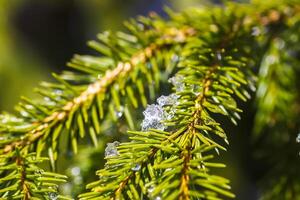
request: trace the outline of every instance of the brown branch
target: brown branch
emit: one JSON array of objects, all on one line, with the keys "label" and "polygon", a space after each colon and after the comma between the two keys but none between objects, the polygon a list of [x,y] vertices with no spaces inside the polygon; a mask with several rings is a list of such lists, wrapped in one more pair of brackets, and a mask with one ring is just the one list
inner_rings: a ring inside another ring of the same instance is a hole
[{"label": "brown branch", "polygon": [[188,185],[190,178],[188,174],[189,167],[189,163],[192,157],[190,150],[190,148],[188,148],[182,153],[183,161],[183,167],[181,179],[180,190],[181,191],[179,200],[190,200],[189,193],[189,189]]},{"label": "brown branch", "polygon": [[[201,118],[201,114],[203,110],[203,104],[206,98],[206,95],[209,90],[212,83],[211,76],[216,70],[217,69],[217,65],[213,65],[212,67],[207,73],[202,83],[203,87],[202,91],[198,96],[195,102],[195,107],[196,109],[193,115],[194,120],[188,125],[188,130],[186,131],[190,138],[195,135],[195,130],[196,132],[195,125],[202,124]],[[192,147],[190,143],[190,140],[187,140],[186,147],[185,145],[184,150],[181,155],[183,159],[183,166],[181,179],[180,190],[181,191],[179,200],[190,200],[189,191],[189,182],[190,178],[188,173],[189,169],[189,163],[192,158],[192,154],[191,153]]]},{"label": "brown branch", "polygon": [[24,195],[23,199],[25,200],[29,200],[31,197],[30,192],[27,185],[25,179],[26,181],[26,173],[24,165],[25,163],[24,164],[24,159],[19,155],[17,155],[16,161],[16,165],[19,166],[20,166],[20,171],[21,175],[20,180],[20,185],[22,189],[22,192]]}]

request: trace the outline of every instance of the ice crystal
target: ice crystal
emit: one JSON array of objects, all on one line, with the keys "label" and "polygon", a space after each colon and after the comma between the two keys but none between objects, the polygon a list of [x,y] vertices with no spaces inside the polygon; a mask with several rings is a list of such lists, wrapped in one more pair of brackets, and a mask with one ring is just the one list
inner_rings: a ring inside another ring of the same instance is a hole
[{"label": "ice crystal", "polygon": [[58,194],[54,192],[50,192],[48,195],[50,200],[57,200],[58,198]]},{"label": "ice crystal", "polygon": [[80,167],[76,166],[71,169],[71,174],[74,176],[79,176],[81,171]]},{"label": "ice crystal", "polygon": [[164,112],[161,106],[160,105],[152,104],[150,105],[148,105],[146,109],[143,113],[143,114],[145,117],[146,118],[159,118],[159,119],[163,118],[163,114]]},{"label": "ice crystal", "polygon": [[163,119],[152,118],[148,119],[145,118],[142,123],[142,130],[145,131],[152,128],[153,129],[164,130],[166,128],[163,124],[161,120]]},{"label": "ice crystal", "polygon": [[120,143],[117,141],[112,142],[114,143],[108,143],[106,148],[105,149],[105,157],[111,157],[119,155],[117,148],[117,147]]},{"label": "ice crystal", "polygon": [[118,110],[117,109],[115,113],[118,118],[122,117],[123,116],[124,108],[121,106]]},{"label": "ice crystal", "polygon": [[[176,109],[176,107],[179,97],[177,94],[170,94],[172,95],[165,96],[163,95],[157,99],[158,106],[157,104],[152,104],[147,106],[145,111],[143,112],[144,118],[144,119],[141,125],[143,131],[147,131],[149,129],[153,129],[164,130],[167,128],[162,121],[166,120],[170,120],[174,117]],[[168,106],[166,107],[163,106]]]},{"label": "ice crystal", "polygon": [[134,166],[130,169],[133,171],[139,171],[141,169],[141,165],[139,164],[134,164]]},{"label": "ice crystal", "polygon": [[146,109],[143,113],[144,117],[145,117],[142,123],[142,130],[147,130],[151,128],[155,129],[164,130],[165,128],[165,127],[162,122],[163,119],[164,121],[164,112],[163,108],[159,105],[151,104],[152,105],[148,105]]},{"label": "ice crystal", "polygon": [[153,192],[155,188],[152,184],[147,190],[147,191],[151,196],[152,191]]},{"label": "ice crystal", "polygon": [[175,94],[170,94],[172,95],[164,96],[165,95],[160,96],[157,100],[157,103],[161,106],[170,105],[174,105],[176,104],[179,97],[179,96]]}]

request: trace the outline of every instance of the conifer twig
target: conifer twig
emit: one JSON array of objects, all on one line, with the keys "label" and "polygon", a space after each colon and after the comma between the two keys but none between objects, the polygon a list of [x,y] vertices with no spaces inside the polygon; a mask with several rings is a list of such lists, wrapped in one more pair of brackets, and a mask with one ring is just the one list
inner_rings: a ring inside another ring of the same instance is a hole
[{"label": "conifer twig", "polygon": [[[93,99],[97,93],[105,93],[107,87],[111,85],[115,80],[121,76],[126,77],[133,67],[140,63],[144,63],[147,59],[152,57],[156,50],[160,48],[164,44],[158,45],[153,43],[133,56],[128,62],[119,62],[116,68],[112,71],[108,70],[102,78],[94,83],[90,84],[85,91],[82,92],[79,96],[68,102],[63,106],[62,111],[53,113],[49,116],[45,118],[42,122],[34,122],[34,124],[38,124],[36,128],[30,131],[26,136],[19,140],[5,146],[4,149],[4,153],[7,153],[11,151],[16,147],[22,148],[24,146],[30,145],[43,135],[43,130],[49,126],[53,126],[57,123],[64,120],[68,117],[68,113],[75,107],[79,106],[88,99]],[[191,28],[180,30],[173,29],[171,33],[172,34],[161,36],[169,43],[171,39],[180,43],[184,42],[186,37],[194,35],[195,31]]]}]

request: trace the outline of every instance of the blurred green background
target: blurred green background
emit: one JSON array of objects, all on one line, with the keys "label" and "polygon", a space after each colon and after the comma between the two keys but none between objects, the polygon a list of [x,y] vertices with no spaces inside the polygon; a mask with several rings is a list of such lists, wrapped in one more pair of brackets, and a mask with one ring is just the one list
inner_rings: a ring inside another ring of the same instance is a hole
[{"label": "blurred green background", "polygon": [[[124,20],[139,15],[146,15],[151,11],[155,11],[164,17],[163,6],[168,6],[176,10],[180,10],[192,6],[199,5],[202,1],[190,0],[55,0],[14,0],[10,1],[0,0],[0,111],[12,111],[22,95],[34,97],[33,89],[42,80],[51,80],[50,72],[59,72],[66,69],[65,63],[70,60],[73,54],[95,54],[87,47],[86,42],[96,38],[97,33],[107,30],[123,30],[122,24]],[[256,182],[265,174],[267,167],[253,160],[252,151],[250,143],[250,133],[254,114],[246,111],[243,115],[243,119],[238,127],[231,126],[226,128],[233,131],[235,135],[230,137],[232,142],[228,153],[221,153],[228,165],[225,175],[232,180],[233,191],[237,194],[237,199],[248,200],[259,199],[259,190]],[[73,195],[83,188],[82,182],[95,180],[94,171],[103,165],[103,148],[106,142],[102,142],[97,151],[85,147],[78,156],[70,162],[68,159],[62,161],[62,168],[71,178],[72,182],[63,185],[63,189],[66,194]],[[98,159],[99,162],[90,163]],[[220,1],[214,1],[217,5]],[[224,173],[221,169],[218,173]],[[244,104],[243,109],[248,106]]]}]

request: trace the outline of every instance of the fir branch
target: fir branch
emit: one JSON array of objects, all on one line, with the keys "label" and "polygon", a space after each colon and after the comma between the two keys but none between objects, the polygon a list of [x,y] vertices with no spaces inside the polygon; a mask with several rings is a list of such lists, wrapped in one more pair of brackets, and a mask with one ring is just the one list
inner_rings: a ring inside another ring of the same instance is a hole
[{"label": "fir branch", "polygon": [[[234,123],[240,111],[236,106],[236,102],[232,97],[233,93],[243,100],[250,96],[244,88],[248,85],[252,86],[249,69],[245,67],[249,60],[244,61],[238,58],[248,54],[242,49],[234,56],[228,56],[235,54],[230,50],[237,48],[230,43],[232,38],[238,41],[248,37],[247,31],[243,31],[241,26],[243,21],[238,20],[233,22],[225,19],[218,18],[223,24],[217,23],[217,32],[205,34],[193,38],[187,46],[183,49],[181,63],[182,68],[172,80],[177,94],[163,98],[176,98],[176,103],[164,103],[163,108],[172,118],[166,117],[165,123],[170,131],[148,130],[150,127],[164,129],[157,121],[162,119],[155,119],[155,123],[146,123],[150,126],[144,126],[144,131],[132,132],[131,142],[120,144],[119,153],[107,158],[106,167],[98,172],[100,180],[86,186],[93,191],[79,196],[82,200],[95,198],[106,199],[138,199],[147,197],[150,199],[155,198],[187,200],[197,198],[214,199],[220,199],[219,194],[233,198],[235,196],[229,191],[228,180],[209,173],[209,169],[215,167],[225,167],[221,163],[206,162],[213,157],[211,150],[219,148],[225,150],[225,148],[218,144],[213,137],[217,135],[227,141],[227,136],[219,124],[211,116],[212,112],[228,116]],[[160,111],[160,107],[151,105],[144,113],[145,117],[155,115]],[[244,32],[238,35],[234,32],[225,32],[231,28],[223,29],[224,24],[229,27],[238,26],[233,30]],[[146,191],[147,186],[152,192]],[[152,119],[145,118],[145,122]],[[163,103],[158,99],[158,103]]]},{"label": "fir branch", "polygon": [[[60,110],[53,112],[48,116],[36,122],[30,122],[34,126],[28,130],[30,131],[25,130],[25,135],[23,135],[21,139],[17,139],[3,147],[3,153],[7,153],[11,151],[16,147],[22,148],[30,145],[49,132],[51,128],[58,129],[57,133],[62,131],[60,124],[65,124],[69,130],[70,123],[67,124],[68,119],[72,118],[75,112],[86,104],[90,104],[93,103],[95,98],[101,94],[105,94],[109,88],[119,80],[119,79],[127,77],[133,71],[134,67],[138,67],[138,65],[143,64],[147,61],[154,56],[155,53],[165,45],[168,45],[172,41],[176,43],[180,43],[184,42],[186,36],[190,36],[194,34],[193,30],[189,28],[180,30],[172,29],[169,35],[165,35],[161,36],[161,44],[152,43],[149,46],[135,54],[126,62],[118,62],[117,67],[112,70],[107,70],[104,76],[100,78],[100,80],[94,82],[89,85],[86,90],[85,90],[78,95],[80,96],[74,97],[71,101],[67,101],[64,106]],[[79,127],[82,138],[84,132],[82,119],[79,119]],[[94,123],[98,124],[99,123],[96,115],[93,119]],[[4,132],[9,131],[9,128],[4,128]],[[57,76],[55,77],[60,80],[62,79]],[[38,110],[41,107],[36,106]],[[72,88],[72,86],[68,86],[68,88]],[[93,112],[93,110],[89,110],[89,112]],[[63,81],[63,83],[69,85]],[[85,122],[88,119],[84,119]],[[100,107],[104,107],[103,105]],[[54,128],[59,127],[61,128]]]},{"label": "fir branch", "polygon": [[21,199],[25,200],[34,199],[51,199],[55,198],[64,199],[70,199],[60,195],[58,195],[58,183],[66,182],[66,176],[55,173],[50,172],[46,172],[36,165],[48,159],[46,158],[40,158],[36,159],[36,155],[33,153],[25,155],[18,150],[11,153],[13,155],[3,155],[0,157],[1,161],[8,160],[6,165],[0,164],[0,171],[2,174],[4,170],[6,174],[0,179],[1,186],[0,193],[0,197],[5,198]]},{"label": "fir branch", "polygon": [[[120,33],[113,34],[106,32],[98,36],[100,43],[93,41],[88,44],[104,55],[100,57],[86,56],[75,56],[69,66],[84,73],[66,72],[60,75],[53,74],[58,83],[43,83],[41,88],[36,90],[46,99],[38,102],[24,97],[18,108],[19,114],[17,118],[8,114],[0,115],[0,136],[4,139],[0,141],[0,174],[5,176],[0,181],[5,182],[7,188],[0,191],[5,197],[12,194],[16,198],[30,199],[35,195],[45,199],[50,190],[43,187],[52,181],[57,182],[63,181],[65,177],[45,172],[40,178],[32,174],[32,169],[37,169],[34,159],[43,160],[40,156],[47,147],[52,169],[58,157],[58,149],[59,139],[63,132],[67,132],[70,137],[69,142],[76,154],[78,138],[85,138],[88,132],[93,143],[97,146],[97,138],[104,120],[116,119],[115,108],[119,113],[123,108],[128,124],[132,128],[133,122],[130,112],[141,104],[146,106],[147,102],[145,88],[149,87],[149,97],[155,97],[154,81],[157,88],[163,79],[162,72],[168,76],[176,66],[177,74],[170,80],[174,85],[175,93],[157,100],[160,105],[149,105],[144,113],[145,118],[142,124],[142,131],[129,131],[131,142],[123,143],[118,147],[112,147],[118,143],[107,146],[107,163],[104,169],[98,171],[99,180],[86,186],[91,192],[80,195],[80,199],[178,199],[182,200],[199,199],[219,199],[235,196],[230,192],[229,180],[211,173],[211,168],[222,168],[226,165],[212,161],[215,150],[219,155],[219,150],[227,150],[219,142],[220,137],[227,144],[227,136],[220,123],[216,121],[218,115],[228,117],[235,125],[240,118],[237,100],[247,101],[251,96],[247,89],[255,90],[255,80],[251,70],[260,60],[266,49],[273,39],[274,35],[266,34],[265,43],[254,37],[253,28],[271,28],[280,29],[290,16],[299,13],[299,6],[293,7],[294,1],[284,1],[283,6],[266,4],[255,4],[251,9],[233,4],[203,12],[199,10],[185,12],[179,15],[169,12],[171,17],[170,22],[163,20],[153,13],[149,19],[141,17],[138,22],[134,21],[126,24],[130,34]],[[172,54],[180,58],[180,63],[171,59]],[[35,155],[29,153],[36,150]],[[123,106],[129,103],[131,107]],[[14,173],[11,177],[10,170]]]},{"label": "fir branch", "polygon": [[120,62],[117,66],[113,71],[108,70],[104,76],[104,77],[92,84],[88,86],[86,90],[79,95],[78,97],[74,98],[71,102],[67,102],[67,104],[63,107],[61,112],[55,112],[49,116],[45,118],[41,124],[36,128],[33,129],[28,136],[19,141],[17,141],[4,147],[4,153],[10,152],[12,150],[17,146],[22,147],[26,145],[29,145],[35,141],[43,135],[43,130],[47,127],[54,122],[53,126],[57,123],[66,119],[71,110],[81,105],[89,99],[93,99],[97,94],[101,93],[103,94],[107,90],[108,86],[112,84],[120,76],[124,76],[128,75],[129,71],[131,71],[133,67],[140,63],[144,63],[146,58],[151,56],[156,46],[154,43],[153,45],[147,48],[143,51],[135,56],[128,62],[124,63]]},{"label": "fir branch", "polygon": [[[144,66],[150,62],[154,65],[160,65],[155,60],[155,56],[172,47],[184,43],[186,38],[194,34],[194,30],[190,28],[185,28],[177,29],[173,27],[171,29],[165,28],[162,35],[157,34],[160,31],[156,31],[156,37],[149,45],[141,50],[135,50],[135,53],[129,58],[121,58],[125,61],[117,61],[117,67],[111,70],[106,70],[105,74],[97,80],[84,87],[74,85],[66,81],[71,78],[74,81],[78,81],[78,77],[83,77],[80,75],[65,73],[60,76],[54,75],[61,84],[43,83],[46,90],[38,89],[38,92],[43,95],[46,100],[41,102],[36,103],[24,97],[24,102],[20,103],[18,109],[20,113],[21,117],[17,117],[7,114],[1,115],[0,133],[3,138],[0,144],[1,148],[1,154],[9,158],[1,160],[1,165],[9,165],[11,157],[17,149],[25,155],[32,151],[37,151],[37,158],[39,158],[44,149],[48,148],[48,153],[51,165],[55,171],[55,161],[58,157],[58,148],[59,138],[62,132],[69,132],[72,146],[75,153],[77,152],[77,133],[74,131],[78,131],[81,138],[85,136],[85,129],[87,125],[91,126],[89,132],[94,144],[97,144],[96,132],[99,133],[100,120],[103,119],[103,108],[109,103],[106,99],[119,108],[121,104],[118,95],[115,91],[115,86],[118,85],[120,89],[125,88],[133,105],[138,106],[134,102],[132,85],[127,87],[125,80],[129,79],[130,84],[139,82],[136,89],[140,95],[141,101],[144,105],[146,102],[144,91],[144,85],[142,81],[145,75],[150,83],[153,79],[151,69],[149,70]],[[98,61],[94,58],[88,60],[86,56],[78,57],[73,61],[75,68],[87,70],[82,67],[87,67],[90,71],[90,67],[101,67],[101,63],[94,66],[93,63]],[[3,176],[7,176],[7,170],[0,171]],[[103,57],[100,61],[104,65],[107,58]],[[80,68],[78,66],[79,61],[84,62]],[[93,71],[98,77],[99,69]],[[111,92],[111,98],[104,97]],[[136,40],[134,43],[140,48],[139,44]],[[133,32],[135,27],[128,27]],[[137,36],[132,36],[135,41]],[[43,181],[37,179],[38,183]],[[170,61],[164,63],[168,65]],[[27,178],[23,176],[25,182]],[[167,54],[165,59],[169,58]],[[88,75],[83,75],[88,78]],[[48,101],[51,103],[49,106]]]}]

